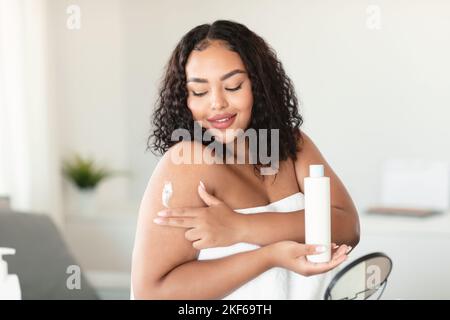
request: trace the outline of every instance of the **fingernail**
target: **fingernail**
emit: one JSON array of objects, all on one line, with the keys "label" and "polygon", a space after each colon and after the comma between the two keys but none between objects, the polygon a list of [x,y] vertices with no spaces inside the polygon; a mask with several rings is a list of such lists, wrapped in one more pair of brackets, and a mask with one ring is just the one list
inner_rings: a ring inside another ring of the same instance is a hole
[{"label": "fingernail", "polygon": [[152,221],[157,224],[162,224],[164,220],[160,218],[156,218]]},{"label": "fingernail", "polygon": [[204,183],[201,181],[200,180],[200,185],[203,190],[206,190]]},{"label": "fingernail", "polygon": [[349,246],[346,251],[346,255],[347,254],[353,249],[351,248],[353,247]]},{"label": "fingernail", "polygon": [[325,246],[317,246],[315,249],[316,252],[325,252],[326,248]]},{"label": "fingernail", "polygon": [[161,211],[157,213],[158,216],[162,216],[163,217],[168,216],[168,212],[166,211]]}]

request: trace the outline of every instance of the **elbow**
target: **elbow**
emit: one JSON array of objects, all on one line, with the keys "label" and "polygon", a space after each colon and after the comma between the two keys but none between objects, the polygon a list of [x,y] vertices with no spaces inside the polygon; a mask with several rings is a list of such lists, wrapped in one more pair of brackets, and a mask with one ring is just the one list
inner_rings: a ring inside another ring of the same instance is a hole
[{"label": "elbow", "polygon": [[132,284],[132,295],[135,300],[160,300],[171,299],[165,293],[161,284],[161,281],[150,281],[142,279],[135,279]]},{"label": "elbow", "polygon": [[336,210],[333,218],[334,218],[336,222],[333,228],[333,242],[340,244],[345,244],[350,246],[354,249],[358,245],[360,241],[360,225],[358,216],[357,212],[350,214],[342,210]]},{"label": "elbow", "polygon": [[352,247],[352,250],[358,245],[360,241],[360,237],[359,232],[346,232],[348,233],[344,234],[340,237],[339,236],[335,238],[336,239],[331,241],[334,242],[338,244],[339,245],[344,244]]},{"label": "elbow", "polygon": [[133,286],[133,291],[132,293],[135,300],[160,300],[164,299],[162,296],[161,292],[154,286],[146,285],[139,285],[137,286]]},{"label": "elbow", "polygon": [[357,214],[356,217],[355,221],[352,222],[350,226],[350,233],[349,231],[350,236],[348,242],[348,244],[354,248],[359,244],[360,240],[360,226],[358,216],[357,218]]},{"label": "elbow", "polygon": [[141,286],[137,288],[133,288],[133,295],[135,300],[163,300],[172,299],[171,297],[166,295],[161,289],[154,286]]},{"label": "elbow", "polygon": [[349,242],[349,245],[353,247],[351,248],[354,248],[359,244],[360,240],[360,232],[358,227],[358,230],[355,231]]}]

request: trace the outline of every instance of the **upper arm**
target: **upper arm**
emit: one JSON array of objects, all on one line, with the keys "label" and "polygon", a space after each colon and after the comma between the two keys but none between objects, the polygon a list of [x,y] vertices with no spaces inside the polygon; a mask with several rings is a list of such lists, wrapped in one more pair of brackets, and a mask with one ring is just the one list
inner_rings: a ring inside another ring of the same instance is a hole
[{"label": "upper arm", "polygon": [[158,164],[150,179],[142,199],[139,212],[132,263],[132,282],[135,295],[145,292],[160,281],[170,271],[181,264],[197,259],[199,251],[193,247],[191,242],[185,238],[186,228],[168,227],[155,224],[152,220],[157,217],[157,212],[165,208],[162,203],[162,193],[165,181],[170,181],[174,190],[170,201],[170,207],[201,207],[205,205],[197,193],[197,188],[200,180],[204,181],[207,185],[212,186],[211,177],[207,174],[211,170],[206,170],[200,165],[181,164],[177,165],[172,162],[168,151]]},{"label": "upper arm", "polygon": [[299,145],[299,150],[297,153],[297,159],[295,163],[295,170],[297,179],[301,192],[304,192],[304,178],[309,176],[309,166],[313,164],[322,164],[324,167],[324,175],[330,178],[330,182],[331,206],[340,209],[357,214],[354,204],[349,194],[344,185],[328,163],[310,137],[306,135],[303,131],[301,131],[302,141]]}]

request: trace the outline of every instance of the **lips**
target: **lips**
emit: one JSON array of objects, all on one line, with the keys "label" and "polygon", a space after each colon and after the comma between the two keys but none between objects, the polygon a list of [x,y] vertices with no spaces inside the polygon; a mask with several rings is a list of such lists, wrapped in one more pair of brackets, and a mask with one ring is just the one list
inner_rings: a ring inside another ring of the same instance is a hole
[{"label": "lips", "polygon": [[235,119],[237,114],[226,113],[224,114],[217,115],[215,116],[207,119],[211,124],[214,128],[221,129],[225,129],[232,125]]}]

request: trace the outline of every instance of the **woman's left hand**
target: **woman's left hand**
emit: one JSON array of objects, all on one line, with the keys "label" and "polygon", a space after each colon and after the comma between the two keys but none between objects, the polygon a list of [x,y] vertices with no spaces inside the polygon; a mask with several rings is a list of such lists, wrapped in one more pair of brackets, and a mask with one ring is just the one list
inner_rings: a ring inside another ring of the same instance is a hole
[{"label": "woman's left hand", "polygon": [[172,208],[163,210],[158,213],[158,218],[154,218],[154,222],[160,225],[186,228],[185,236],[187,240],[193,242],[193,247],[199,250],[214,247],[218,247],[229,246],[238,242],[241,237],[242,229],[242,215],[234,211],[230,208],[222,201],[207,192],[205,188],[200,184],[198,187],[198,194],[208,207]]}]

